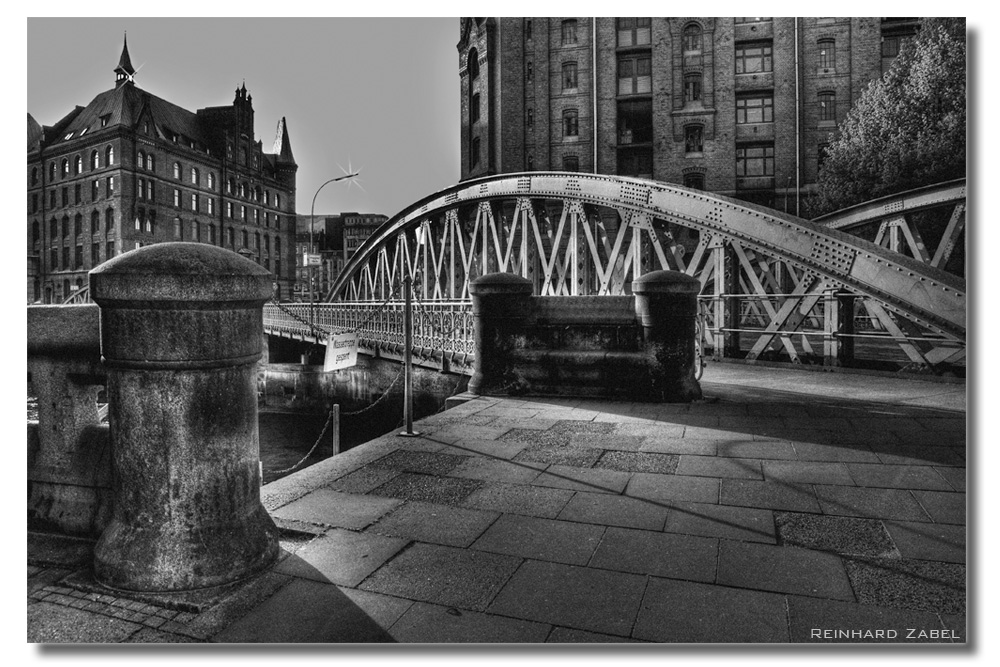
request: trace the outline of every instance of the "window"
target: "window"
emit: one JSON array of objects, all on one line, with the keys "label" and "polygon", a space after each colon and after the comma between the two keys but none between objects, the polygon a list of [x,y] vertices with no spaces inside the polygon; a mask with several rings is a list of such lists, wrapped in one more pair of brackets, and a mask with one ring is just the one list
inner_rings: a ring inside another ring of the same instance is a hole
[{"label": "window", "polygon": [[57,219],[53,217],[50,221],[49,227],[50,229],[50,240],[55,241],[58,235],[58,224]]},{"label": "window", "polygon": [[564,20],[561,25],[561,37],[562,45],[573,45],[577,43],[577,22],[574,18],[568,20]]},{"label": "window", "polygon": [[705,190],[705,174],[698,172],[694,172],[683,175],[683,186],[701,190]]},{"label": "window", "polygon": [[769,94],[755,94],[751,96],[742,96],[737,98],[736,103],[736,124],[767,123],[773,122],[773,95]]},{"label": "window", "polygon": [[59,266],[58,259],[58,249],[50,249],[50,266],[52,270],[58,270]]},{"label": "window", "polygon": [[92,243],[91,250],[91,260],[93,266],[97,266],[100,262],[100,243]]},{"label": "window", "polygon": [[259,250],[260,248],[260,233],[255,233],[254,238],[254,249]]},{"label": "window", "polygon": [[526,80],[528,83],[532,83],[533,73],[533,66],[532,61],[528,60],[526,64]]},{"label": "window", "polygon": [[215,177],[214,173],[209,173],[207,177],[208,188],[215,191],[216,186]]},{"label": "window", "polygon": [[137,232],[142,230],[142,221],[144,217],[145,213],[144,209],[140,208],[137,213],[134,223],[134,228]]},{"label": "window", "polygon": [[[70,268],[70,249],[68,246],[62,248],[62,266],[65,270]],[[64,288],[68,295],[68,281],[64,281]]]},{"label": "window", "polygon": [[57,194],[54,189],[50,191],[50,208],[56,208],[57,202]]},{"label": "window", "polygon": [[233,194],[235,187],[235,183],[234,179],[231,178],[227,180],[226,189],[227,193],[229,194]]},{"label": "window", "polygon": [[149,179],[146,184],[147,190],[147,199],[151,202],[155,200],[155,191],[153,179]]},{"label": "window", "polygon": [[38,211],[38,193],[33,193],[32,196],[32,213],[34,213]]},{"label": "window", "polygon": [[564,111],[563,116],[563,137],[578,137],[579,131],[579,125],[578,112],[574,109]]},{"label": "window", "polygon": [[69,162],[67,158],[63,158],[61,162],[61,178],[68,177],[70,172],[69,167]]},{"label": "window", "polygon": [[533,129],[533,119],[534,115],[533,112],[533,108],[528,108],[527,113],[526,124],[529,129]]},{"label": "window", "polygon": [[99,197],[99,181],[97,180],[92,181],[91,197],[91,201],[97,201]]},{"label": "window", "polygon": [[470,81],[473,81],[477,79],[479,75],[478,51],[475,48],[469,51],[467,65]]},{"label": "window", "polygon": [[247,219],[247,210],[245,205],[241,205],[240,208],[240,219],[244,221],[248,220]]},{"label": "window", "polygon": [[617,43],[619,47],[624,47],[646,45],[651,44],[651,18],[617,18]]},{"label": "window", "polygon": [[137,169],[145,169],[145,152],[141,150],[137,154]]},{"label": "window", "polygon": [[113,146],[108,146],[105,151],[105,165],[110,166],[114,164],[114,150]]},{"label": "window", "polygon": [[628,145],[652,142],[653,129],[652,116],[652,102],[648,99],[631,99],[618,102],[618,145]]},{"label": "window", "polygon": [[178,240],[182,240],[183,238],[182,220],[177,216],[174,220],[174,238]]},{"label": "window", "polygon": [[38,171],[39,171],[37,167],[33,167],[31,174],[31,185],[34,186],[38,184]]},{"label": "window", "polygon": [[75,248],[74,260],[75,258],[74,268],[79,269],[83,268],[83,246],[78,244]]},{"label": "window", "polygon": [[652,152],[650,148],[640,148],[636,149],[620,150],[618,154],[618,173],[622,175],[646,178],[652,178]]},{"label": "window", "polygon": [[155,159],[153,154],[148,154],[146,160],[146,169],[149,171],[155,171]]},{"label": "window", "polygon": [[90,166],[91,170],[95,170],[99,168],[99,155],[97,150],[93,150],[91,154],[90,162]]},{"label": "window", "polygon": [[106,252],[105,256],[106,260],[114,257],[115,252],[114,248],[115,244],[114,241],[106,241]]},{"label": "window", "polygon": [[774,176],[774,146],[770,144],[738,146],[736,147],[736,177]]},{"label": "window", "polygon": [[81,156],[77,155],[74,160],[74,175],[80,174],[83,170],[83,162]]},{"label": "window", "polygon": [[476,93],[472,95],[470,105],[470,122],[475,123],[479,121],[480,115],[480,95]]},{"label": "window", "polygon": [[226,206],[227,216],[230,219],[234,217],[234,206],[232,202],[226,202]]},{"label": "window", "polygon": [[182,171],[181,166],[179,162],[175,162],[173,165],[173,175],[174,179],[180,180],[182,177]]},{"label": "window", "polygon": [[94,210],[91,215],[91,234],[98,234],[100,231],[100,216],[98,211]]},{"label": "window", "polygon": [[216,242],[216,229],[214,224],[210,224],[208,228],[209,232],[209,243],[214,245]]},{"label": "window", "polygon": [[772,57],[772,46],[770,42],[748,43],[737,44],[735,53],[736,69],[736,74],[771,72],[773,68]]},{"label": "window", "polygon": [[145,183],[145,179],[139,177],[137,184],[137,192],[139,200],[145,200],[146,190]]},{"label": "window", "polygon": [[191,236],[192,240],[200,242],[201,238],[200,231],[200,227],[197,221],[193,220],[191,224]]},{"label": "window", "polygon": [[198,198],[197,194],[191,193],[191,210],[195,212],[199,212]]},{"label": "window", "polygon": [[228,228],[226,231],[227,243],[232,250],[235,242],[234,239],[234,232],[233,228]]},{"label": "window", "polygon": [[173,206],[176,208],[180,208],[181,204],[181,193],[179,189],[175,188],[173,190]]},{"label": "window", "polygon": [[275,196],[275,208],[279,208],[279,210],[281,205],[280,202],[280,194],[276,193]]},{"label": "window", "polygon": [[108,208],[105,213],[105,222],[106,232],[110,233],[114,229],[115,221],[114,209]]},{"label": "window", "polygon": [[61,190],[61,196],[62,206],[65,207],[69,205],[69,201],[68,188],[64,187]]},{"label": "window", "polygon": [[834,69],[836,57],[835,44],[835,40],[831,39],[823,39],[818,41],[819,55],[819,60],[818,67],[824,69]]},{"label": "window", "polygon": [[573,62],[568,62],[562,64],[562,88],[564,91],[569,90],[574,90],[578,87],[577,68],[577,63]]},{"label": "window", "polygon": [[191,183],[196,186],[200,185],[199,184],[200,178],[199,170],[196,168],[192,168],[190,174],[191,172]]},{"label": "window", "polygon": [[702,73],[689,73],[684,76],[685,103],[691,103],[700,101],[702,96]]},{"label": "window", "polygon": [[684,28],[682,38],[683,50],[686,52],[700,52],[702,49],[702,29],[700,25],[696,23],[689,23]]},{"label": "window", "polygon": [[77,213],[74,218],[74,236],[80,236],[83,232],[83,224],[82,226],[83,217],[81,213]]},{"label": "window", "polygon": [[49,167],[49,179],[48,177],[49,182],[53,182],[56,177],[56,165],[54,162],[50,162]]},{"label": "window", "polygon": [[532,40],[533,33],[532,32],[532,19],[525,19],[525,34],[526,40]]},{"label": "window", "polygon": [[897,56],[905,43],[910,39],[911,35],[898,35],[888,36],[882,36],[881,53],[882,57],[893,58]]},{"label": "window", "polygon": [[577,156],[565,156],[563,159],[563,170],[569,172],[579,172],[579,160]]},{"label": "window", "polygon": [[113,196],[114,192],[114,178],[115,177],[111,176],[106,178],[106,196],[109,197]]},{"label": "window", "polygon": [[248,233],[246,230],[242,230],[241,235],[241,239],[242,243],[241,247],[245,248],[249,248],[248,237]]},{"label": "window", "polygon": [[618,95],[639,94],[647,94],[651,92],[651,56],[645,55],[630,57],[620,57],[618,63]]},{"label": "window", "polygon": [[74,204],[79,205],[82,199],[82,185],[78,182],[74,187]]},{"label": "window", "polygon": [[275,253],[276,254],[280,255],[281,249],[281,241],[280,237],[275,237],[274,243],[274,247]]},{"label": "window", "polygon": [[836,110],[835,93],[831,92],[822,92],[818,94],[819,114],[819,122],[836,122]]},{"label": "window", "polygon": [[685,127],[685,149],[686,153],[699,153],[703,151],[703,127],[700,125],[690,125]]},{"label": "window", "polygon": [[39,243],[40,239],[40,227],[38,221],[33,221],[32,228],[32,240],[33,244]]},{"label": "window", "polygon": [[215,214],[214,198],[210,197],[206,200],[207,202],[207,212],[210,216]]},{"label": "window", "polygon": [[274,225],[276,230],[281,228],[280,227],[280,216],[276,215],[274,217]]},{"label": "window", "polygon": [[471,154],[470,159],[473,166],[478,164],[480,160],[480,139],[476,137],[472,139],[471,148]]},{"label": "window", "polygon": [[147,216],[146,221],[146,232],[154,234],[156,229],[156,209],[150,209]]}]

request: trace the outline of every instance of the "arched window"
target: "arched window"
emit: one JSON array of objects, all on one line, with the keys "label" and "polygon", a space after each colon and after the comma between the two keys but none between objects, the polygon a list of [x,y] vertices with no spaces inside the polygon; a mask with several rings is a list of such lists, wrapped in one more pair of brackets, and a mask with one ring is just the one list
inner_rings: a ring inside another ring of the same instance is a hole
[{"label": "arched window", "polygon": [[199,169],[192,167],[191,172],[191,183],[196,186],[200,185],[199,184],[200,178]]},{"label": "arched window", "polygon": [[819,119],[820,122],[836,122],[836,102],[835,93],[830,91],[826,91],[818,93]]},{"label": "arched window", "polygon": [[233,178],[229,178],[227,182],[227,193],[231,194],[234,192],[235,188],[235,182]]},{"label": "arched window", "polygon": [[113,231],[115,223],[115,216],[113,208],[108,208],[105,213],[105,231],[109,232]]},{"label": "arched window", "polygon": [[65,178],[65,177],[69,176],[69,163],[68,159],[64,158],[61,161],[61,168],[60,172],[61,178]]},{"label": "arched window", "polygon": [[51,182],[56,179],[56,166],[55,162],[50,162],[49,167],[49,181]]},{"label": "arched window", "polygon": [[74,159],[74,175],[80,174],[83,170],[83,163],[82,158],[79,154]]},{"label": "arched window", "polygon": [[105,151],[105,165],[110,166],[114,164],[114,150],[113,146],[108,146]]},{"label": "arched window", "polygon": [[31,177],[31,183],[33,186],[38,184],[38,169],[39,168],[36,167],[32,168]]},{"label": "arched window", "polygon": [[477,79],[479,75],[478,51],[475,49],[471,49],[468,55],[467,66],[470,81],[473,81]]},{"label": "arched window", "polygon": [[209,173],[207,177],[207,181],[209,189],[215,190],[215,177],[214,173]]},{"label": "arched window", "polygon": [[173,162],[173,177],[179,181],[182,177],[182,173],[181,166],[179,162]]},{"label": "arched window", "polygon": [[579,157],[570,155],[572,156],[565,156],[563,159],[563,167],[564,171],[571,172],[579,172]]},{"label": "arched window", "polygon": [[154,155],[150,153],[147,155],[146,162],[146,169],[149,171],[155,171],[155,160]]},{"label": "arched window", "polygon": [[145,161],[145,151],[139,150],[137,157],[137,169],[145,169],[146,166]]},{"label": "arched window", "polygon": [[836,54],[835,43],[835,39],[822,39],[817,41],[818,51],[818,66],[822,69],[835,69]]},{"label": "arched window", "polygon": [[100,231],[100,215],[98,211],[94,210],[91,215],[91,234],[98,234]]},{"label": "arched window", "polygon": [[684,26],[682,40],[684,52],[697,52],[702,50],[702,28],[698,23],[692,22]]},{"label": "arched window", "polygon": [[95,170],[99,168],[99,155],[97,150],[93,150],[91,154],[90,161],[90,166],[91,170]]}]

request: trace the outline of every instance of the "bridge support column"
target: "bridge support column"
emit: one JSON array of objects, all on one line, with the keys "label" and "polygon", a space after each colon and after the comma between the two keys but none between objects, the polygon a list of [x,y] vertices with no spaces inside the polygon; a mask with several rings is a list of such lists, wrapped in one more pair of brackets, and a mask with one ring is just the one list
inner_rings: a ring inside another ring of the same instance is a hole
[{"label": "bridge support column", "polygon": [[697,310],[697,296],[700,290],[700,281],[681,272],[663,270],[647,273],[632,282],[636,314],[643,328],[643,341],[646,352],[653,360],[651,376],[655,400],[670,402],[687,402],[702,398],[700,386],[695,377],[695,326]]},{"label": "bridge support column", "polygon": [[828,290],[824,296],[824,365],[834,367],[848,367],[852,365],[854,358],[854,313],[856,296],[834,290]]},{"label": "bridge support column", "polygon": [[468,385],[469,392],[478,395],[497,393],[511,393],[520,383],[513,373],[513,352],[516,348],[516,338],[524,335],[530,320],[532,287],[531,281],[512,274],[494,273],[479,278],[470,283],[469,290],[473,300],[473,315],[475,319],[475,344],[476,354],[473,374]]},{"label": "bridge support column", "polygon": [[121,255],[91,272],[91,295],[101,308],[101,349],[107,369],[112,459],[113,518],[95,547],[95,578],[112,588],[141,591],[179,591],[224,584],[244,578],[268,566],[278,556],[277,530],[260,502],[256,367],[261,354],[262,307],[272,291],[270,272],[234,253],[205,244],[164,242]]}]

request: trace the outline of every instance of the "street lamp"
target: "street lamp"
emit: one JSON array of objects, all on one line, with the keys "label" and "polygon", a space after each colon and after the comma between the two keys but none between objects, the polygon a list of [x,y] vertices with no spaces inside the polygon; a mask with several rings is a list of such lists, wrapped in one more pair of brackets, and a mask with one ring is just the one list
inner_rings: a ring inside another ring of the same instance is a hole
[{"label": "street lamp", "polygon": [[314,288],[313,267],[311,260],[314,251],[313,242],[313,234],[315,211],[315,203],[319,193],[328,184],[354,178],[360,172],[356,172],[346,174],[342,176],[328,180],[319,186],[316,191],[312,200],[311,208],[309,232],[309,249],[307,261],[309,262],[307,266],[309,283],[308,287],[309,291],[310,307],[310,323],[314,322],[314,297],[313,292]]}]

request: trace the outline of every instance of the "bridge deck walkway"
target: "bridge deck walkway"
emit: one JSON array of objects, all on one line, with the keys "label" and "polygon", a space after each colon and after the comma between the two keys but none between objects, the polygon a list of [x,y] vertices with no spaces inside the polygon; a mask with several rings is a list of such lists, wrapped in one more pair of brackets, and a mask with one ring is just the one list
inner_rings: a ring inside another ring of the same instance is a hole
[{"label": "bridge deck walkway", "polygon": [[271,571],[225,594],[179,613],[157,599],[125,603],[110,595],[85,595],[66,582],[85,562],[53,564],[54,547],[36,535],[29,542],[28,641],[407,642],[815,642],[823,631],[896,630],[894,641],[966,641],[966,436],[965,385],[713,364],[702,381],[707,399],[687,406],[530,398],[476,398],[414,424],[421,436],[407,438],[391,433],[262,488],[263,501],[283,531],[283,558]]}]

